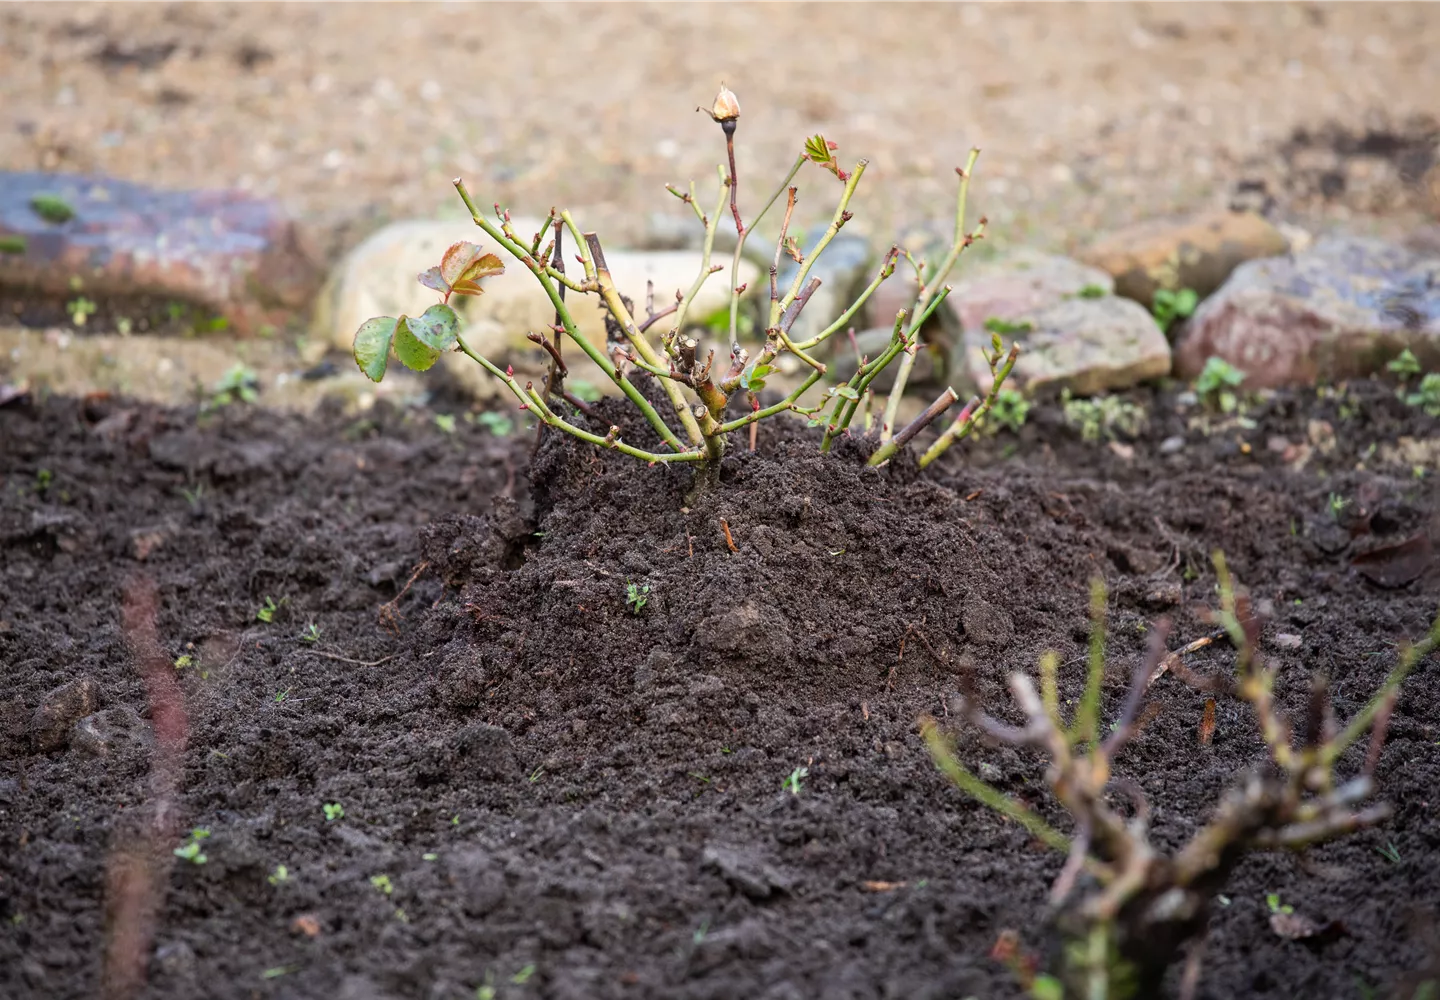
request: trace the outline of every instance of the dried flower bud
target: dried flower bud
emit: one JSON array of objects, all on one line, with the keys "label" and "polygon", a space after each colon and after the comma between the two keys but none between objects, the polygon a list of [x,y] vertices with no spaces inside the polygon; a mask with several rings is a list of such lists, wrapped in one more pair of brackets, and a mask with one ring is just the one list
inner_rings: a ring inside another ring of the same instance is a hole
[{"label": "dried flower bud", "polygon": [[733,132],[740,115],[740,107],[736,95],[726,87],[722,81],[720,90],[711,109],[696,108],[700,111],[704,111],[727,132]]}]

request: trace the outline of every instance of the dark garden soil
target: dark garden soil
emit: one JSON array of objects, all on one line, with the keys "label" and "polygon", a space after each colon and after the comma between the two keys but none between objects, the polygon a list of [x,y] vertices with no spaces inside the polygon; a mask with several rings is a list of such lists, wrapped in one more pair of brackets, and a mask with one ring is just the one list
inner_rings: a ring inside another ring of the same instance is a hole
[{"label": "dark garden soil", "polygon": [[[1041,946],[1047,891],[1063,860],[945,783],[917,735],[922,713],[942,717],[967,670],[996,712],[1015,719],[1003,679],[1053,646],[1064,654],[1063,694],[1078,692],[1091,576],[1109,583],[1110,718],[1156,618],[1172,617],[1171,647],[1210,632],[1217,547],[1271,619],[1264,632],[1287,712],[1300,713],[1312,671],[1329,675],[1340,713],[1354,712],[1391,666],[1397,642],[1421,635],[1440,602],[1438,477],[1417,477],[1396,443],[1440,436],[1440,422],[1402,405],[1384,384],[1356,383],[1348,392],[1274,396],[1249,412],[1257,426],[1187,432],[1170,395],[1148,396],[1158,415],[1138,441],[1087,445],[1045,408],[1021,432],[958,448],[934,469],[865,470],[858,442],[819,457],[813,432],[788,425],[761,433],[759,454],[727,457],[720,485],[688,499],[691,475],[549,440],[531,464],[529,440],[498,438],[464,420],[444,435],[423,410],[297,418],[235,407],[208,418],[105,399],[11,402],[0,418],[0,997],[22,999],[108,995],[153,997],[1008,998],[1021,992],[990,950],[1003,929]],[[1217,905],[1199,995],[1206,998],[1404,996],[1440,959],[1440,662],[1428,660],[1406,684],[1377,774],[1394,819],[1301,859],[1267,854],[1244,862]],[[1157,714],[1118,764],[1150,797],[1157,843],[1175,846],[1203,820],[1222,789],[1262,755],[1247,709],[1222,699],[1213,743],[1199,742],[1203,698],[1167,676],[1151,690]],[[1066,827],[1044,791],[1039,757],[990,747],[958,728],[961,757]],[[1344,925],[1318,941],[1289,941],[1270,931],[1267,892],[1305,916]],[[193,827],[207,828],[201,865],[172,854]],[[1234,653],[1220,644],[1193,656],[1200,671],[1229,670]],[[629,582],[649,589],[638,613],[625,602]]]}]

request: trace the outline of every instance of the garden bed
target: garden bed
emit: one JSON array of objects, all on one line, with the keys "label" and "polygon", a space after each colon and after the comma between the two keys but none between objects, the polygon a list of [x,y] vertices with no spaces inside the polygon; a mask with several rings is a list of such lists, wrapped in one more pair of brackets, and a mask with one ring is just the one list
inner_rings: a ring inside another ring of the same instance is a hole
[{"label": "garden bed", "polygon": [[[1440,534],[1435,470],[1417,477],[1407,448],[1440,428],[1377,382],[1335,392],[1274,395],[1247,413],[1256,426],[1188,431],[1170,393],[1135,395],[1153,409],[1147,430],[1118,446],[1082,442],[1054,408],[1037,408],[1025,429],[954,449],[922,474],[904,460],[870,471],[855,441],[818,456],[818,432],[769,421],[752,456],[736,435],[718,487],[692,495],[692,471],[649,467],[551,433],[532,463],[530,436],[502,438],[465,419],[444,434],[423,410],[295,417],[236,406],[206,417],[108,399],[52,399],[0,407],[0,699],[0,956],[0,995],[53,998],[127,994],[126,948],[143,956],[145,997],[472,997],[489,981],[496,997],[1009,997],[1023,992],[990,949],[1007,928],[1029,949],[1043,948],[1046,895],[1064,859],[945,783],[916,731],[921,714],[943,719],[964,675],[1005,712],[1004,677],[1059,649],[1063,698],[1080,691],[1091,576],[1108,581],[1111,667],[1103,718],[1112,718],[1155,618],[1172,618],[1172,647],[1213,631],[1216,548],[1269,616],[1265,651],[1282,664],[1278,697],[1292,717],[1303,712],[1311,672],[1327,673],[1341,717],[1358,709],[1436,612],[1440,581],[1426,541],[1387,557],[1387,546]],[[1429,660],[1406,683],[1376,775],[1393,820],[1300,858],[1264,854],[1243,862],[1215,913],[1199,997],[1380,997],[1440,971],[1437,664]],[[1151,800],[1156,843],[1179,844],[1263,748],[1241,704],[1221,698],[1213,741],[1200,743],[1203,696],[1162,677],[1148,724],[1118,763]],[[1068,829],[1045,789],[1039,756],[995,749],[957,725],[961,758]],[[95,681],[98,714],[43,753],[30,719],[47,693],[83,675]],[[1332,931],[1301,942],[1271,932],[1270,893]],[[126,935],[145,924],[139,872],[160,872],[152,939]],[[1234,652],[1220,643],[1190,659],[1198,671],[1230,670]],[[165,778],[165,739],[184,734],[180,770]],[[171,854],[198,826],[205,864]],[[145,670],[151,621],[165,674]]]}]

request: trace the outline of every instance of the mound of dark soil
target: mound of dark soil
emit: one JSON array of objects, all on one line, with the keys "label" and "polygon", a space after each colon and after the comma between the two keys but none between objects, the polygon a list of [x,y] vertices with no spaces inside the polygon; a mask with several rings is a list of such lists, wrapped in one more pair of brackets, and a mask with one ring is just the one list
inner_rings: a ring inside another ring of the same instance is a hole
[{"label": "mound of dark soil", "polygon": [[[1093,446],[1047,418],[927,469],[866,470],[859,443],[822,458],[810,433],[789,425],[762,432],[759,453],[727,457],[718,485],[695,492],[689,470],[646,467],[549,436],[527,476],[529,444],[383,409],[362,422],[234,410],[198,426],[194,416],[96,399],[0,408],[0,657],[7,683],[0,709],[0,995],[193,997],[471,997],[488,982],[497,997],[1007,997],[1021,992],[989,950],[1005,928],[1037,948],[1059,858],[943,782],[916,733],[922,713],[944,718],[963,674],[1012,719],[1004,677],[1059,649],[1066,698],[1079,692],[1091,577],[1109,583],[1110,719],[1156,616],[1171,617],[1175,645],[1209,631],[1217,547],[1263,609],[1287,711],[1302,711],[1312,671],[1328,674],[1341,713],[1357,709],[1393,663],[1395,643],[1425,630],[1440,594],[1430,550],[1440,489],[1403,457],[1440,426],[1368,383],[1339,398],[1277,396],[1250,413],[1257,426],[1188,436],[1165,396],[1141,440]],[[1436,962],[1435,901],[1440,898],[1436,663],[1424,663],[1404,690],[1378,774],[1394,820],[1300,859],[1262,855],[1243,864],[1213,922],[1201,997],[1357,996],[1357,981],[1391,991]],[[1155,806],[1155,841],[1172,847],[1190,834],[1228,783],[1263,755],[1247,710],[1222,701],[1213,743],[1200,745],[1201,697],[1162,679],[1153,719],[1120,763]],[[1064,823],[1043,789],[1043,760],[990,746],[959,729],[959,751],[991,781]],[[1268,927],[1267,892],[1316,920],[1343,920],[1344,933],[1311,943],[1280,939]],[[1198,670],[1228,670],[1234,654],[1218,645],[1194,658]],[[173,855],[196,827],[204,864]]]}]

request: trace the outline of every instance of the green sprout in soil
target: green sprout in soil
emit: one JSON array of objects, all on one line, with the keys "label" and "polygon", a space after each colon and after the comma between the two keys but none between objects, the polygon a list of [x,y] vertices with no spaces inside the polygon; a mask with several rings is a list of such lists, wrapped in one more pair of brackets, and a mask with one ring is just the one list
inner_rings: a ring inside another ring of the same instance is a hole
[{"label": "green sprout in soil", "polygon": [[[971,683],[950,713],[997,743],[1038,748],[1050,759],[1045,782],[1072,821],[1072,832],[1062,833],[1030,805],[983,781],[959,761],[950,738],[933,718],[921,719],[921,731],[939,769],[962,791],[1020,825],[1043,843],[1068,856],[1051,890],[1051,932],[1059,939],[1043,972],[1059,981],[1064,996],[1123,1000],[1159,996],[1166,970],[1207,928],[1210,906],[1238,864],[1251,852],[1276,850],[1301,851],[1385,821],[1393,813],[1387,803],[1367,803],[1375,791],[1375,774],[1402,682],[1440,643],[1440,616],[1418,644],[1401,647],[1396,664],[1363,707],[1343,726],[1336,718],[1325,681],[1312,681],[1306,723],[1297,734],[1277,704],[1275,689],[1280,667],[1260,655],[1261,620],[1244,594],[1237,591],[1222,554],[1214,554],[1220,608],[1210,618],[1220,629],[1172,652],[1166,649],[1167,624],[1152,629],[1149,652],[1133,669],[1114,730],[1102,736],[1098,712],[1107,668],[1104,644],[1105,589],[1097,580],[1093,593],[1093,627],[1083,692],[1070,721],[1063,719],[1059,689],[1060,656],[1052,652],[1041,658],[1039,688],[1029,674],[1012,673],[1008,683],[1025,722],[1017,727],[986,713]],[[1165,674],[1212,697],[1236,697],[1252,712],[1268,758],[1222,795],[1211,815],[1178,850],[1170,851],[1150,839],[1151,807],[1139,783],[1115,773],[1114,763],[1144,723],[1143,707],[1149,687]],[[1236,653],[1233,674],[1202,674],[1183,663],[1187,653],[1227,638]],[[1358,774],[1340,774],[1341,755],[1368,736],[1368,749]],[[1285,912],[1277,893],[1268,901],[1273,911]]]},{"label": "green sprout in soil", "polygon": [[[526,336],[545,352],[547,373],[540,388],[479,354],[467,338],[450,299],[483,294],[483,281],[504,272],[502,257],[470,242],[457,242],[419,280],[442,298],[418,316],[378,317],[364,322],[354,336],[355,363],[374,382],[383,379],[392,353],[407,368],[427,371],[446,351],[460,350],[504,384],[526,410],[548,428],[649,463],[699,462],[709,482],[733,432],[746,431],[754,450],[756,423],[788,412],[808,416],[812,426],[825,428],[819,448],[828,453],[838,437],[848,436],[864,401],[866,411],[857,427],[866,427],[874,380],[893,363],[898,365],[878,429],[879,446],[868,463],[881,466],[960,399],[951,387],[904,430],[896,428],[897,412],[922,342],[920,329],[951,292],[945,283],[963,251],[985,235],[986,219],[966,231],[966,202],[978,150],[960,168],[953,237],[947,254],[935,267],[918,263],[898,246],[890,248],[873,279],[831,324],[807,340],[791,337],[796,321],[822,282],[810,272],[839,232],[854,217],[849,207],[868,164],[862,159],[847,171],[836,157],[837,144],[819,135],[808,138],[785,178],[748,222],[742,217],[734,144],[740,113],[738,99],[724,86],[709,113],[726,137],[726,163],[717,167],[717,194],[708,212],[694,190],[669,189],[693,214],[704,233],[700,269],[689,289],[674,289],[675,303],[656,312],[649,293],[644,317],[615,284],[598,234],[581,230],[569,212],[552,209],[540,231],[528,237],[515,232],[509,213],[496,205],[493,219],[480,210],[461,178],[453,185],[473,220],[500,251],[529,270],[555,308],[554,326]],[[888,345],[874,358],[864,359],[845,384],[828,386],[811,404],[801,401],[827,375],[827,365],[812,352],[845,329],[882,283],[893,275],[902,254],[916,271],[907,306],[896,312]],[[561,401],[588,415],[590,405],[567,387],[566,345],[573,345],[604,373],[661,440],[654,451],[624,441],[618,424],[591,432],[562,415]],[[740,344],[740,270],[747,238],[777,204],[784,212],[770,268],[769,303],[755,353]],[[713,260],[717,231],[728,206],[738,237],[729,268],[728,344],[707,351],[690,332],[702,318],[689,313],[706,280],[726,266]],[[799,188],[791,183],[807,163],[842,185],[830,223],[812,247],[802,247],[788,234]],[[987,356],[994,383],[985,399],[973,399],[919,460],[923,467],[965,435],[989,411],[1019,352],[994,334]],[[567,293],[600,298],[615,346],[597,345],[578,329]],[[803,382],[780,401],[763,406],[759,396],[785,355],[807,372]],[[641,375],[657,380],[663,400],[657,408],[635,382]],[[776,278],[783,253],[800,265],[787,289]],[[567,271],[567,240],[582,272]],[[730,404],[743,398],[749,410],[735,417]]]},{"label": "green sprout in soil", "polygon": [[85,326],[89,316],[94,314],[97,310],[97,303],[82,296],[67,303],[66,310],[75,326]]},{"label": "green sprout in soil", "polygon": [[633,614],[638,615],[648,602],[650,589],[649,585],[640,585],[627,581],[626,603],[632,610]]},{"label": "green sprout in soil", "polygon": [[1398,850],[1392,842],[1387,842],[1384,848],[1377,848],[1377,852],[1388,861],[1392,864],[1398,865],[1402,863],[1402,856]]},{"label": "green sprout in soil", "polygon": [[994,421],[994,429],[1002,427],[1017,433],[1026,422],[1031,405],[1022,392],[1009,388],[1004,388],[998,393],[992,413]]},{"label": "green sprout in soil", "polygon": [[1432,372],[1424,376],[1420,383],[1417,391],[1406,395],[1405,400],[1406,404],[1412,407],[1420,407],[1428,416],[1440,417],[1440,372]]},{"label": "green sprout in soil", "polygon": [[174,855],[195,865],[203,865],[208,861],[208,857],[201,851],[201,841],[210,836],[210,830],[206,828],[194,828],[184,844],[173,851]]},{"label": "green sprout in soil", "polygon": [[305,630],[303,630],[299,637],[301,641],[309,643],[317,643],[320,638],[320,628],[313,622],[306,626]]},{"label": "green sprout in soil", "polygon": [[1062,409],[1067,423],[1080,431],[1082,440],[1089,442],[1108,441],[1122,436],[1134,438],[1144,427],[1148,416],[1141,405],[1114,396],[1104,395],[1088,398],[1074,398],[1067,388],[1061,395]]},{"label": "green sprout in soil", "polygon": [[1327,496],[1326,506],[1331,519],[1338,520],[1343,512],[1350,506],[1351,502],[1350,500],[1335,492],[1330,492]]},{"label": "green sprout in soil", "polygon": [[370,884],[377,890],[387,897],[392,895],[393,891],[393,885],[388,875],[384,874],[369,877]]},{"label": "green sprout in soil", "polygon": [[1194,386],[1197,395],[1204,405],[1212,410],[1227,414],[1234,412],[1238,406],[1238,398],[1234,390],[1242,384],[1246,377],[1244,373],[1219,357],[1208,358]]},{"label": "green sprout in soil", "polygon": [[1403,384],[1412,376],[1421,374],[1422,370],[1418,360],[1410,349],[1406,348],[1386,365],[1387,370],[1396,375]]},{"label": "green sprout in soil", "polygon": [[289,602],[284,596],[278,604],[267,594],[261,607],[256,612],[256,620],[266,624],[273,623],[276,614],[282,606]]},{"label": "green sprout in soil", "polygon": [[1152,314],[1161,330],[1167,332],[1176,320],[1190,317],[1194,313],[1199,301],[1198,295],[1194,289],[1186,288],[1175,290],[1161,288],[1157,290],[1154,295],[1151,308]]},{"label": "green sprout in soil", "polygon": [[41,193],[33,196],[30,201],[31,209],[44,220],[53,224],[63,224],[74,218],[75,212],[70,203],[60,196],[48,193]]},{"label": "green sprout in soil", "polygon": [[453,434],[456,429],[456,417],[451,414],[435,414],[433,419],[436,427],[440,432],[447,434]]},{"label": "green sprout in soil", "polygon": [[807,777],[809,773],[807,767],[801,766],[795,768],[786,778],[782,783],[782,791],[788,791],[795,796],[799,796],[802,786],[802,780]]},{"label": "green sprout in soil", "polygon": [[277,886],[289,880],[290,874],[287,866],[282,864],[276,866],[272,873],[268,876],[267,881],[273,886]]},{"label": "green sprout in soil", "polygon": [[1266,897],[1267,908],[1271,914],[1277,914],[1292,915],[1295,911],[1293,906],[1288,904],[1282,904],[1280,893],[1268,893]]},{"label": "green sprout in soil", "polygon": [[511,983],[515,985],[525,985],[533,977],[536,967],[532,964],[527,964],[514,974],[511,978]]},{"label": "green sprout in soil", "polygon": [[345,818],[345,812],[342,805],[337,802],[332,803],[324,803],[322,807],[325,818],[327,822],[331,822]]},{"label": "green sprout in soil", "polygon": [[[471,423],[481,427],[496,436],[508,436],[515,431],[515,423],[510,417],[504,414],[491,411],[486,411],[481,413],[467,415]],[[576,389],[576,383],[571,382],[571,390]]]},{"label": "green sprout in soil", "polygon": [[246,403],[255,403],[258,399],[259,380],[257,372],[237,361],[213,386],[210,395],[202,407],[202,411],[208,412],[228,406],[237,400]]},{"label": "green sprout in soil", "polygon": [[52,486],[54,477],[52,471],[47,468],[42,467],[37,470],[35,477],[35,481],[34,488],[36,493],[44,493]]}]

